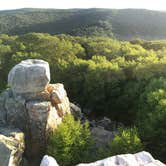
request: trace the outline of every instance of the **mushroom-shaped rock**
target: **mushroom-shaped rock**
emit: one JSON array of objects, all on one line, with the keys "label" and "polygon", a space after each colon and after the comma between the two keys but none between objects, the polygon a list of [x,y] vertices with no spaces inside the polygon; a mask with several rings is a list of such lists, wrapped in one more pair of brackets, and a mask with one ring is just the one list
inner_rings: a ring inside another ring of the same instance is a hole
[{"label": "mushroom-shaped rock", "polygon": [[16,94],[29,93],[34,93],[43,91],[46,85],[49,83],[50,79],[50,72],[49,65],[46,61],[35,59],[27,59],[29,60],[20,61],[22,62],[18,64],[12,68],[8,75],[8,83],[11,87],[12,91]]}]

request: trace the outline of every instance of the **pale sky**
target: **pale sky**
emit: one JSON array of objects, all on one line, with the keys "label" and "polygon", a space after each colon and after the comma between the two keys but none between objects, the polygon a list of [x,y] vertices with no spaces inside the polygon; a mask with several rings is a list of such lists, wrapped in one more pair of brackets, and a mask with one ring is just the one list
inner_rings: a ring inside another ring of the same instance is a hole
[{"label": "pale sky", "polygon": [[156,10],[165,10],[166,12],[166,0],[0,0],[0,10],[12,9],[23,8],[58,8],[62,9],[71,8],[119,8],[117,9],[126,8],[140,8]]}]

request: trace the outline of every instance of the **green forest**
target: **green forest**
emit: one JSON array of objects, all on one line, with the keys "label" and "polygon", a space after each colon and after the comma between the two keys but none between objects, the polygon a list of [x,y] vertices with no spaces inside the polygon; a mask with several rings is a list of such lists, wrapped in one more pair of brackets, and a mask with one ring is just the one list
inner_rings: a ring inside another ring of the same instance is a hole
[{"label": "green forest", "polygon": [[47,33],[55,35],[56,34],[67,34],[77,36],[96,36],[111,37],[116,38],[122,40],[131,40],[137,38],[141,38],[149,40],[158,39],[166,39],[166,18],[166,12],[158,11],[154,11],[142,9],[101,9],[97,8],[85,9],[65,9],[67,10],[59,9],[42,9],[24,8],[24,9],[0,11],[0,34],[4,34],[16,35],[25,34],[31,32]]},{"label": "green forest", "polygon": [[63,83],[68,93],[70,100],[78,103],[88,116],[97,117],[107,116],[116,122],[121,122],[127,127],[133,127],[137,129],[139,137],[144,147],[144,149],[148,151],[158,159],[165,162],[166,144],[166,70],[166,40],[149,41],[138,39],[130,41],[121,41],[108,37],[76,37],[68,35],[52,35],[45,33],[29,33],[27,34],[14,36],[10,36],[3,34],[0,35],[0,87],[1,91],[7,87],[7,76],[10,69],[16,64],[25,59],[35,58],[45,60],[50,63],[51,77],[52,75],[51,81]]}]

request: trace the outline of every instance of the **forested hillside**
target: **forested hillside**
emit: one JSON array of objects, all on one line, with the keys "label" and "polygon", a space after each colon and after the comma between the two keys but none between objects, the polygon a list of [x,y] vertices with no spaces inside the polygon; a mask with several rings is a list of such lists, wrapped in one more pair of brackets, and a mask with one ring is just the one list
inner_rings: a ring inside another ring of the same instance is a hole
[{"label": "forested hillside", "polygon": [[129,40],[136,38],[151,39],[162,39],[166,38],[166,12],[153,11],[140,9],[123,9],[119,10],[115,9],[69,9],[65,10],[55,9],[21,9],[19,10],[0,11],[0,34],[5,33],[13,35],[24,34],[30,32],[39,32],[53,34],[66,34],[82,36],[106,36],[110,37],[114,36],[115,38]]},{"label": "forested hillside", "polygon": [[121,122],[127,126],[137,126],[141,140],[145,147],[145,149],[152,153],[155,157],[165,161],[166,146],[166,120],[166,63],[166,40],[154,41],[134,40],[130,42],[122,42],[111,38],[97,37],[93,38],[87,37],[76,37],[65,35],[52,35],[40,33],[30,33],[24,35],[16,36],[0,35],[0,82],[1,90],[5,88],[7,80],[7,75],[12,66],[13,66],[22,60],[32,58],[42,59],[48,61],[50,65],[52,79],[52,82],[60,82],[64,83],[70,99],[81,106],[86,114],[91,115],[96,117],[105,115],[109,117],[114,121]]}]

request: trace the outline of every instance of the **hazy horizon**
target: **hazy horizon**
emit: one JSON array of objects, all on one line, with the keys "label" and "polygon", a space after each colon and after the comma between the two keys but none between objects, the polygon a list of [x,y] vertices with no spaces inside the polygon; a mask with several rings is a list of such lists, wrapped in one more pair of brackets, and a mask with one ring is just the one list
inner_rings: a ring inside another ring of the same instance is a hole
[{"label": "hazy horizon", "polygon": [[49,10],[47,9],[54,10],[67,10],[72,9],[70,10],[75,9],[86,9],[84,10],[89,9],[106,9],[110,10],[108,9],[113,10],[124,10],[122,9],[126,10],[125,9],[131,10],[129,9],[133,10],[131,9],[140,10],[149,10],[153,11],[166,12],[166,8],[165,10],[159,10],[155,9],[157,10],[153,9],[139,8],[104,8],[96,7],[82,8],[47,8],[33,7],[22,7],[24,8],[20,8],[6,9],[0,9],[0,11],[8,11],[15,10],[30,9],[36,9]]},{"label": "hazy horizon", "polygon": [[161,0],[155,1],[157,0],[152,0],[149,2],[142,0],[115,0],[117,1],[111,0],[90,0],[92,1],[86,0],[63,0],[59,1],[53,0],[14,0],[0,0],[1,5],[0,6],[0,10],[12,10],[26,8],[33,8],[52,9],[73,9],[80,8],[78,9],[97,8],[116,9],[144,9],[162,11],[166,11],[166,2],[165,0]]}]

